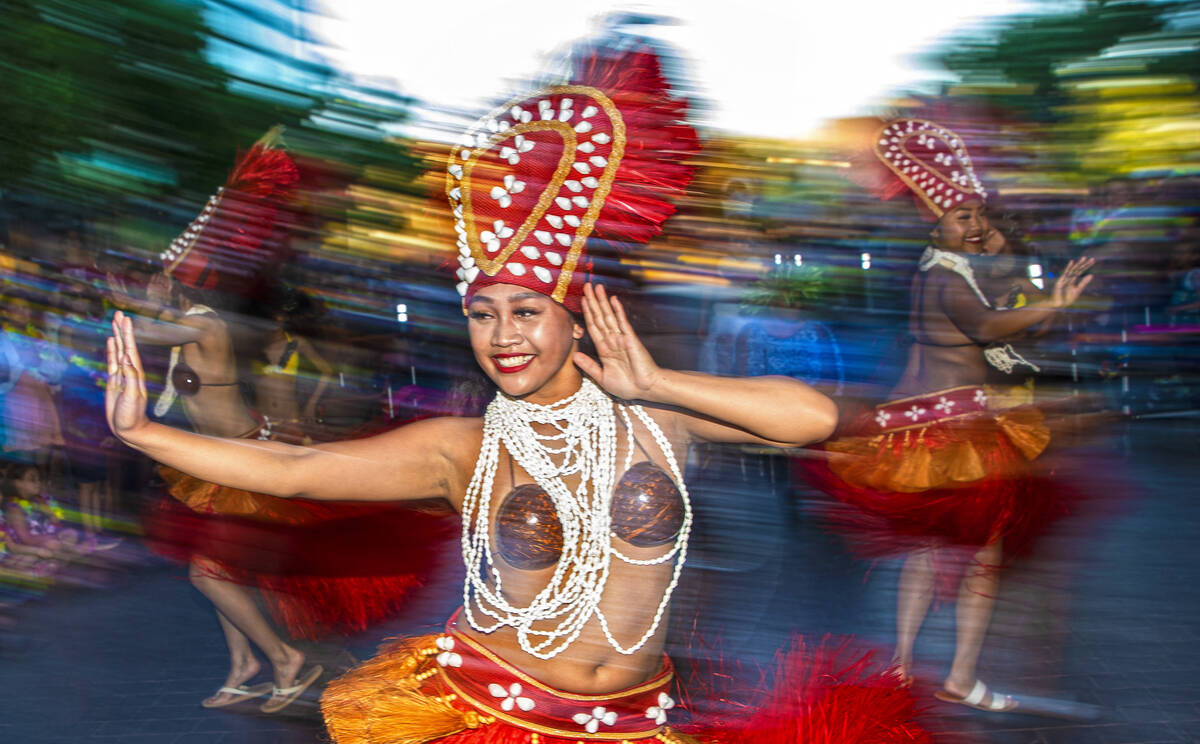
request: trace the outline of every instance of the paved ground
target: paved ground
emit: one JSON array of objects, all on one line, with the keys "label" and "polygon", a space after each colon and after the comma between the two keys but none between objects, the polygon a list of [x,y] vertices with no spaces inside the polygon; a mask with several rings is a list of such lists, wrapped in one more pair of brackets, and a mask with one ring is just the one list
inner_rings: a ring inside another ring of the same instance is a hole
[{"label": "paved ground", "polygon": [[[1200,572],[1194,550],[1199,536],[1200,423],[1194,420],[1140,422],[1101,441],[1063,466],[1063,475],[1103,496],[1090,512],[1064,524],[1038,556],[1005,576],[1000,606],[979,671],[995,688],[1020,694],[1045,715],[988,716],[936,703],[930,695],[947,666],[953,629],[952,609],[939,608],[920,637],[917,693],[942,741],[1133,744],[1200,741]],[[214,616],[176,567],[153,561],[119,578],[111,589],[62,591],[19,609],[17,630],[0,636],[0,742],[296,743],[326,741],[312,705],[294,705],[286,715],[264,716],[251,706],[208,712],[197,705],[223,678],[225,661]],[[711,626],[724,628],[728,652],[761,658],[793,629],[814,636],[851,633],[884,649],[890,643],[896,566],[887,563],[868,567],[850,560],[837,541],[824,535],[769,487],[778,470],[768,462],[728,460],[706,465],[710,475],[725,472],[722,488],[696,489],[699,520],[689,584],[682,588],[675,622],[702,603]],[[387,627],[358,638],[308,649],[333,668],[346,665],[345,650],[362,657],[385,635],[429,626],[454,604],[453,581],[446,590],[433,590]],[[720,506],[733,500],[741,506],[733,511]]]}]

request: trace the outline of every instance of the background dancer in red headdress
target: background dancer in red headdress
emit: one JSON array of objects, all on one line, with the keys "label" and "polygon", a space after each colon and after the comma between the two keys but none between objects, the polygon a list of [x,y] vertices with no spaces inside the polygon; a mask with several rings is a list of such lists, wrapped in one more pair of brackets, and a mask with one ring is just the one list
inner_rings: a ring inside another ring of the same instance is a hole
[{"label": "background dancer in red headdress", "polygon": [[[695,133],[683,122],[684,104],[669,94],[656,57],[641,47],[617,55],[584,58],[571,81],[510,102],[482,119],[452,152],[446,183],[459,239],[459,285],[474,357],[499,389],[483,418],[431,418],[367,439],[299,448],[271,442],[200,437],[147,421],[142,370],[128,319],[117,317],[109,348],[110,424],[123,441],[165,463],[208,481],[287,498],[400,500],[443,498],[462,514],[463,604],[441,634],[390,643],[376,657],[328,686],[323,703],[327,728],[338,743],[465,742],[693,741],[666,725],[674,705],[671,663],[664,655],[665,617],[686,556],[692,514],[681,470],[688,445],[701,440],[786,445],[809,443],[830,434],[837,414],[831,400],[799,381],[780,377],[736,379],[662,369],[641,344],[619,301],[589,282],[601,245],[642,243],[657,233],[692,171],[682,160],[696,148]],[[886,674],[855,673],[866,695],[814,699],[832,684],[818,673],[801,675],[793,664],[779,676],[785,686],[760,717],[749,694],[738,720],[715,732],[712,741],[744,741],[760,734],[744,727],[761,723],[763,741],[922,741],[907,695]],[[578,352],[585,333],[595,345],[595,357]],[[854,702],[852,709],[823,704],[834,699]]]},{"label": "background dancer in red headdress", "polygon": [[[269,695],[261,709],[273,713],[291,703],[324,672],[320,664],[306,664],[306,654],[282,638],[247,587],[262,589],[273,620],[294,636],[316,638],[333,629],[359,630],[394,611],[407,591],[420,583],[407,571],[409,559],[427,568],[420,551],[396,551],[396,544],[428,527],[432,518],[373,506],[331,505],[283,500],[247,490],[223,487],[164,465],[160,470],[174,500],[163,500],[147,518],[147,533],[161,551],[189,561],[191,582],[214,604],[230,652],[230,672],[220,689],[201,704],[216,708]],[[259,285],[282,251],[289,227],[291,198],[300,181],[300,170],[279,145],[275,130],[252,148],[201,214],[163,254],[164,272],[151,279],[147,303],[123,296],[120,303],[144,311],[131,326],[140,342],[173,347],[165,387],[154,408],[160,417],[179,399],[195,432],[206,436],[262,441],[274,438],[270,419],[247,407],[240,388],[231,329],[226,319],[203,302],[212,294],[246,295]],[[251,645],[259,647],[273,668],[273,682],[248,685],[261,669]],[[422,536],[433,543],[437,531]]]},{"label": "background dancer in red headdress", "polygon": [[[986,214],[986,192],[975,173],[964,143],[955,133],[930,121],[900,118],[878,130],[873,147],[874,170],[862,178],[885,199],[911,192],[923,216],[937,222],[912,282],[907,364],[889,399],[854,424],[846,435],[822,445],[829,459],[810,464],[806,471],[844,506],[831,514],[865,556],[908,553],[900,578],[895,661],[900,675],[909,680],[914,644],[939,580],[957,587],[957,640],[953,665],[938,698],[990,711],[1010,711],[1019,704],[1010,696],[993,693],[977,677],[975,668],[993,609],[1004,552],[1020,552],[1061,510],[1055,493],[1033,487],[1028,464],[1046,448],[1051,436],[1038,410],[1030,406],[1002,409],[997,393],[984,384],[990,364],[1011,369],[1015,361],[1006,339],[1047,321],[1077,300],[1089,282],[1090,259],[1069,262],[1047,297],[1011,309],[997,305],[982,290],[967,256],[981,253],[993,230]],[[956,550],[970,555],[964,562],[949,559]]]}]

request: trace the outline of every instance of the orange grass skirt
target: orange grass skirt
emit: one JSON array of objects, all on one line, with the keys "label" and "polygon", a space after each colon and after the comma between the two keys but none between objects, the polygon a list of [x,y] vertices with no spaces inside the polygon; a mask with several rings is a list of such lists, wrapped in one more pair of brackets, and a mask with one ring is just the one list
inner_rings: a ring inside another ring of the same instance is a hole
[{"label": "orange grass skirt", "polygon": [[887,556],[935,544],[978,548],[1003,539],[1007,555],[1025,553],[1038,535],[1069,510],[1070,492],[1032,474],[1032,463],[1050,444],[1050,434],[1037,407],[996,408],[995,394],[975,385],[881,404],[854,420],[849,433],[816,447],[817,457],[797,458],[800,474],[834,499],[818,509],[829,525],[847,538],[855,551],[867,557]]}]

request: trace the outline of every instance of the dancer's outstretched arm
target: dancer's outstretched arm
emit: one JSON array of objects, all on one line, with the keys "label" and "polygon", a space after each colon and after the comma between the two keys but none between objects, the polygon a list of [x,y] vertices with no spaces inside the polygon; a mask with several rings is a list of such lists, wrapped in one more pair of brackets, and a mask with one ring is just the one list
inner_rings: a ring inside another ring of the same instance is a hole
[{"label": "dancer's outstretched arm", "polygon": [[831,435],[837,423],[837,410],[833,401],[810,386],[793,378],[778,376],[752,377],[723,377],[694,372],[673,371],[659,367],[637,337],[618,299],[607,295],[603,287],[585,286],[584,311],[588,332],[595,345],[598,359],[594,360],[582,353],[576,355],[575,364],[609,393],[619,398],[640,400],[680,410],[680,421],[689,437],[713,441],[768,444],[779,446],[800,446],[824,439]]},{"label": "dancer's outstretched arm", "polygon": [[159,462],[211,483],[284,497],[301,497],[326,500],[398,500],[449,497],[465,488],[460,473],[471,470],[460,461],[471,458],[480,445],[477,420],[447,418],[426,420],[371,438],[306,447],[246,439],[226,439],[187,432],[150,421],[145,413],[147,399],[144,373],[135,341],[131,318],[118,312],[113,319],[113,336],[107,340],[108,382],[105,407],[111,429],[122,441]]},{"label": "dancer's outstretched arm", "polygon": [[1094,259],[1084,258],[1071,261],[1057,280],[1050,294],[1024,307],[1008,310],[995,309],[984,306],[959,276],[945,270],[930,276],[939,283],[929,287],[938,292],[941,309],[964,335],[979,343],[988,343],[1005,338],[1047,321],[1058,311],[1070,306],[1078,299],[1093,277],[1086,273],[1094,264]]}]

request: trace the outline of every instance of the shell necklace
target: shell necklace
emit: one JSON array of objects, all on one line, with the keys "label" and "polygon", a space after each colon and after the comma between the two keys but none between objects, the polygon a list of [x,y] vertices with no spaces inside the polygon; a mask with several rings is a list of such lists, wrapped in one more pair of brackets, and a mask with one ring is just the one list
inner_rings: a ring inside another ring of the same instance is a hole
[{"label": "shell necklace", "polygon": [[[685,562],[692,517],[689,497],[671,445],[659,427],[641,406],[614,401],[586,377],[577,393],[545,407],[498,393],[486,410],[482,448],[462,506],[462,554],[466,570],[463,595],[465,615],[473,628],[487,634],[501,627],[514,627],[522,649],[537,658],[550,659],[569,647],[594,615],[612,648],[623,654],[632,654],[642,647],[656,632]],[[562,527],[564,549],[546,586],[525,606],[514,605],[504,596],[501,575],[495,568],[489,533],[489,517],[501,443],[511,456],[552,500]],[[684,504],[684,520],[674,544],[668,553],[650,560],[630,559],[614,547],[611,526],[611,501],[615,483],[617,442],[616,411],[622,416],[627,434],[626,471],[631,466],[634,450],[631,411],[651,434],[665,458]],[[600,605],[613,556],[633,565],[655,565],[674,560],[674,570],[647,631],[631,646],[625,647],[614,638]],[[563,477],[577,479],[578,485],[572,490]]]}]

